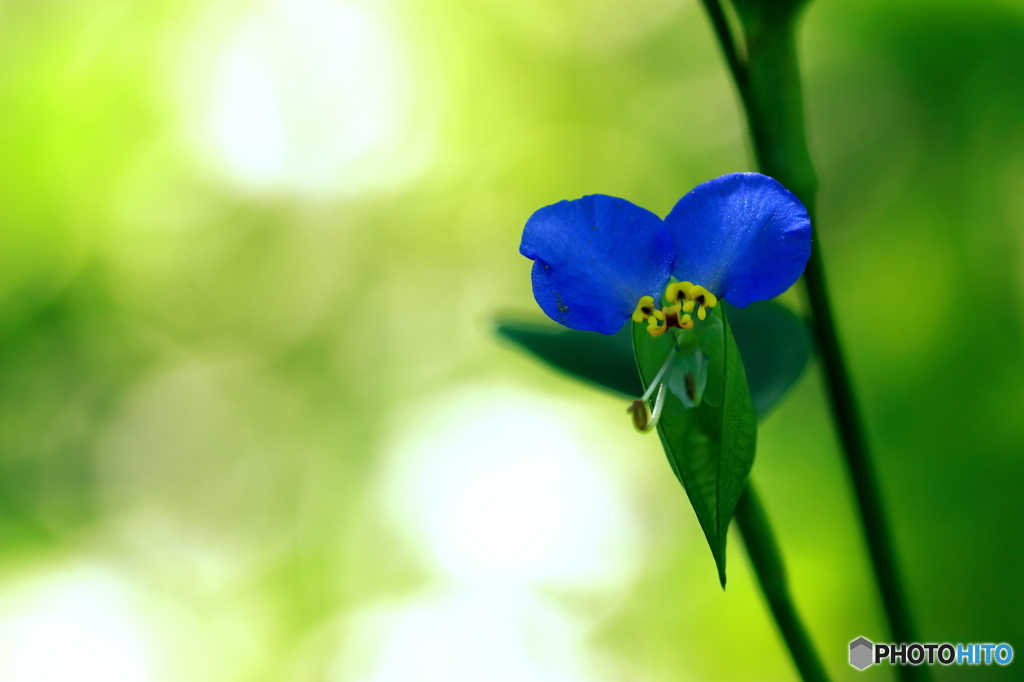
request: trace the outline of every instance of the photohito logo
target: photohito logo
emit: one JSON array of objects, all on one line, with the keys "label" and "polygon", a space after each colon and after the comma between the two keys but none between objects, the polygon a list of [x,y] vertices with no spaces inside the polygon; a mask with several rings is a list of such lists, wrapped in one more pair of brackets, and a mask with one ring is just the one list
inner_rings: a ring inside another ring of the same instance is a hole
[{"label": "photohito logo", "polygon": [[920,665],[924,663],[931,665],[937,663],[944,665],[1008,665],[1013,659],[1013,648],[1007,643],[994,644],[990,643],[959,644],[944,643],[876,644],[863,637],[858,637],[849,644],[849,664],[859,670],[863,670],[886,659],[890,665]]}]

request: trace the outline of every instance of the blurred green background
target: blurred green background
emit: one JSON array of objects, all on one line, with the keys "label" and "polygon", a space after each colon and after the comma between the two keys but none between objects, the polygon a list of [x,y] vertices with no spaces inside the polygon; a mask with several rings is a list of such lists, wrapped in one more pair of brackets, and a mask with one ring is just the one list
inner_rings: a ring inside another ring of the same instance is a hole
[{"label": "blurred green background", "polygon": [[[795,677],[736,542],[724,594],[698,524],[655,439],[634,435],[622,402],[555,375],[494,341],[487,321],[499,309],[536,310],[518,241],[524,220],[539,206],[596,192],[625,197],[663,215],[694,184],[751,166],[736,101],[700,5],[692,0],[1,0],[0,5],[0,679],[116,682],[790,680]],[[926,641],[1008,642],[1024,654],[1024,352],[1024,1],[814,0],[801,36],[812,147],[822,180],[819,225],[840,325],[859,386],[914,608]],[[814,370],[762,427],[754,473],[783,543],[798,602],[835,679],[890,679],[882,667],[858,674],[846,664],[848,642],[858,636],[887,640],[817,374]],[[936,669],[939,680],[1014,679],[1011,667]]]}]

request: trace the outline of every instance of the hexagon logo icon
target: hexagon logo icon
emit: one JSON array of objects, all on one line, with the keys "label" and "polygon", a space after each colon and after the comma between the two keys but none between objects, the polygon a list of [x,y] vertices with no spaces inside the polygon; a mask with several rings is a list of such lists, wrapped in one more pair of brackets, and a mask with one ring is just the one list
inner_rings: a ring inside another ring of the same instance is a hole
[{"label": "hexagon logo icon", "polygon": [[859,637],[850,643],[849,660],[850,665],[859,670],[865,669],[873,664],[873,643],[863,637]]}]

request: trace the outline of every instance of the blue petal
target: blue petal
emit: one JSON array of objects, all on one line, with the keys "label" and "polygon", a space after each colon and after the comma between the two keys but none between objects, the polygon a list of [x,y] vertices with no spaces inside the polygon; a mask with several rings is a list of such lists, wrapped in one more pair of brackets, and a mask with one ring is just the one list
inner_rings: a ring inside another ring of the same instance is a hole
[{"label": "blue petal", "polygon": [[519,252],[535,261],[532,273],[533,291],[538,304],[554,320],[570,328],[612,334],[620,329],[633,312],[640,298],[648,294],[659,302],[671,271],[674,257],[672,241],[664,222],[656,215],[625,200],[603,195],[591,195],[572,201],[564,201],[539,209],[528,219]]},{"label": "blue petal", "polygon": [[673,275],[680,280],[699,284],[738,307],[746,307],[750,302],[773,298],[788,289],[801,275],[810,256],[811,242],[810,220],[806,209],[797,197],[772,178],[756,173],[732,173],[701,184],[679,200],[665,221],[672,235],[677,254]]}]

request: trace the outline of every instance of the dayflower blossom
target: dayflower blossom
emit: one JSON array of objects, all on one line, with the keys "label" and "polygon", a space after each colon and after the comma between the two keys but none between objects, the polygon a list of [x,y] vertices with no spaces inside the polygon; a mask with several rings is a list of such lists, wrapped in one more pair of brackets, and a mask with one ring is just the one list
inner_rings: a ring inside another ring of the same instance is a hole
[{"label": "dayflower blossom", "polygon": [[[701,184],[682,197],[663,221],[658,216],[623,199],[597,194],[540,208],[527,220],[519,252],[534,261],[532,272],[533,293],[539,305],[553,320],[573,329],[614,334],[629,320],[645,325],[654,338],[672,329],[689,330],[702,325],[721,299],[741,308],[755,301],[773,298],[788,289],[802,273],[810,254],[811,228],[808,213],[797,197],[772,178],[756,173],[732,173]],[[677,331],[672,354],[690,357],[689,349],[679,345],[683,337]]]}]

